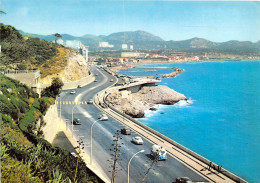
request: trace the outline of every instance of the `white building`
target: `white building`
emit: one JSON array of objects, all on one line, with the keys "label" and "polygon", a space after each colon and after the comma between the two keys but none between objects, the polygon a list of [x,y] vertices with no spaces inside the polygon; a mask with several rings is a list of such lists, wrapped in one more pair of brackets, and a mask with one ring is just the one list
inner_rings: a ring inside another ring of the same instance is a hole
[{"label": "white building", "polygon": [[122,44],[122,49],[128,49],[128,45],[126,44]]},{"label": "white building", "polygon": [[150,54],[145,53],[133,52],[122,52],[121,55],[121,57],[146,57]]},{"label": "white building", "polygon": [[108,43],[110,42],[99,42],[99,47],[106,48],[112,48],[115,46]]},{"label": "white building", "polygon": [[79,46],[79,52],[84,58],[87,64],[88,62],[88,46],[84,46],[80,41]]},{"label": "white building", "polygon": [[134,49],[133,45],[130,45],[130,50],[133,50]]}]

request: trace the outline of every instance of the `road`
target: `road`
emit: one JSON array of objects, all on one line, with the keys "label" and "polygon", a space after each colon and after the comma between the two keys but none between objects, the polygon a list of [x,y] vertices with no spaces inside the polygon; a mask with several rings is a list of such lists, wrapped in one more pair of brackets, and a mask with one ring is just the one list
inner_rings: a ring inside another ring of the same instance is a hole
[{"label": "road", "polygon": [[[90,127],[98,118],[102,111],[92,104],[85,104],[85,102],[93,98],[95,94],[113,84],[117,80],[105,71],[91,67],[92,73],[94,73],[97,81],[93,82],[86,86],[81,88],[75,89],[76,93],[74,94],[70,94],[71,90],[62,92],[61,96],[61,100],[69,103],[61,105],[61,118],[71,121],[72,117],[72,109],[73,111],[73,118],[79,118],[81,122],[81,125],[73,125],[73,133],[76,138],[82,138],[85,145],[85,149],[86,153],[90,154]],[[137,152],[144,149],[145,153],[140,153],[132,159],[130,167],[130,183],[141,182],[147,170],[152,162],[150,155],[150,150],[153,143],[143,137],[144,145],[136,145],[131,142],[131,139],[135,136],[139,135],[134,132],[130,135],[121,135],[123,144],[120,149],[122,153],[118,162],[118,171],[116,175],[116,182],[124,183],[127,182],[127,168],[128,160]],[[111,174],[113,159],[112,152],[109,150],[113,147],[111,145],[113,142],[113,137],[116,131],[124,127],[124,125],[109,115],[108,121],[98,121],[93,128],[93,162],[97,167],[101,168],[108,178],[111,178]],[[165,161],[160,161],[153,166],[144,182],[155,183],[174,182],[176,177],[181,177],[185,176],[190,178],[193,182],[207,182],[207,180],[168,154],[168,159]],[[82,104],[72,104],[71,102],[76,100],[84,103]],[[72,127],[69,123],[68,126],[72,132]],[[113,82],[109,81],[113,78]]]}]

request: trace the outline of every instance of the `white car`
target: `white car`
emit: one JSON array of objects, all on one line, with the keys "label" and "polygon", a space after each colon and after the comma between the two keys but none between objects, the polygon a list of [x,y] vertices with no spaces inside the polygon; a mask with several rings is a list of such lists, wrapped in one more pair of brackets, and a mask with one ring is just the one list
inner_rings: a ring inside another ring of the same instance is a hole
[{"label": "white car", "polygon": [[141,145],[144,143],[141,137],[139,136],[134,137],[132,138],[132,142],[136,144]]},{"label": "white car", "polygon": [[105,114],[101,114],[99,118],[101,121],[107,121],[108,119],[107,115]]},{"label": "white car", "polygon": [[75,94],[76,93],[75,90],[73,90],[69,93],[71,94]]},{"label": "white car", "polygon": [[113,82],[113,79],[111,79],[110,82]]}]

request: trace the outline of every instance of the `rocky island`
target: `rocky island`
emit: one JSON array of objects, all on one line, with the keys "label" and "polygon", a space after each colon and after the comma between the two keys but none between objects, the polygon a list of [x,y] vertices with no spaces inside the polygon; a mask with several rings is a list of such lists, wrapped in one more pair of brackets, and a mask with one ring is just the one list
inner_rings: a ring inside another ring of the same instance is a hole
[{"label": "rocky island", "polygon": [[181,94],[166,86],[160,85],[156,85],[158,86],[144,86],[137,92],[132,92],[127,90],[119,91],[114,91],[106,97],[107,102],[115,108],[132,117],[139,118],[144,117],[145,115],[145,110],[156,110],[155,105],[155,104],[159,104],[172,105],[180,101],[181,100],[187,100],[187,98],[182,94]]}]

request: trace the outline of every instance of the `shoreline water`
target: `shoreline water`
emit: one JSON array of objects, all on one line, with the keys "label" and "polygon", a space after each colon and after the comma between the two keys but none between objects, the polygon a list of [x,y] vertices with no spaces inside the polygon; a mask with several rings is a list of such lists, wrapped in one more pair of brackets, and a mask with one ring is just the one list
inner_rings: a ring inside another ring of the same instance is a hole
[{"label": "shoreline water", "polygon": [[[260,127],[255,122],[258,115],[258,104],[254,102],[259,96],[255,93],[255,89],[259,88],[257,82],[259,80],[252,76],[257,76],[256,68],[259,67],[259,60],[243,60],[238,65],[238,61],[217,61],[209,63],[205,62],[179,63],[178,67],[185,65],[185,73],[175,79],[171,78],[165,79],[160,83],[169,85],[176,90],[195,100],[193,104],[186,107],[176,105],[163,107],[164,113],[164,121],[159,121],[163,116],[159,114],[160,108],[156,112],[151,111],[152,115],[138,120],[148,126],[191,149],[205,157],[219,164],[250,182],[256,182],[257,168],[254,162],[260,162],[257,158],[256,152],[260,152],[260,149],[255,145],[260,136],[254,131]],[[198,89],[198,86],[203,87],[198,91],[203,92],[199,97],[194,95]],[[220,93],[217,95],[213,94],[213,88],[216,84],[220,85],[214,91]],[[169,120],[173,121],[174,126],[168,128]],[[229,90],[235,86],[235,93]],[[174,117],[167,116],[173,111]],[[171,128],[175,133],[169,133]],[[238,163],[242,166],[233,166]],[[191,138],[185,138],[189,134]],[[176,130],[179,128],[185,131]],[[204,93],[207,89],[209,93]],[[255,125],[253,129],[249,127]],[[249,135],[246,131],[251,131]],[[200,82],[201,77],[204,81]],[[213,84],[212,79],[216,80]],[[251,161],[252,157],[256,160]],[[229,84],[229,82],[237,84]],[[241,99],[238,102],[237,98]],[[216,107],[215,103],[219,104]],[[244,92],[248,93],[248,96]],[[245,104],[243,101],[247,101]]]}]

